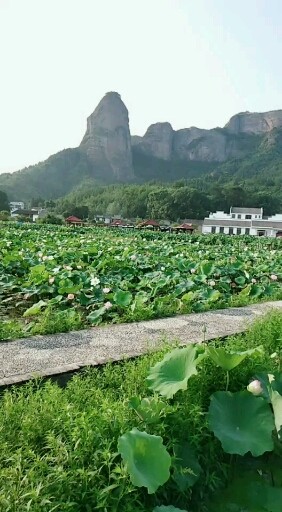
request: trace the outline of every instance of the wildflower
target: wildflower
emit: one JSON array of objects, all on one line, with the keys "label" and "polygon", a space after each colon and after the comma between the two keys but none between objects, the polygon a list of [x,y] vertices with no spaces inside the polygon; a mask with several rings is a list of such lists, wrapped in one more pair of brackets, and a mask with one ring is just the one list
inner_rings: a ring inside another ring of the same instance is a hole
[{"label": "wildflower", "polygon": [[68,300],[73,300],[75,298],[74,294],[70,293],[69,293],[67,297]]},{"label": "wildflower", "polygon": [[211,280],[209,283],[211,287],[214,287],[216,284],[214,280]]},{"label": "wildflower", "polygon": [[278,279],[277,275],[273,274],[271,274],[270,278],[272,281],[276,281]]},{"label": "wildflower", "polygon": [[261,384],[259,380],[254,380],[247,386],[247,390],[255,396],[258,396],[262,394],[263,390]]},{"label": "wildflower", "polygon": [[107,301],[104,305],[105,309],[107,310],[111,308],[112,307],[112,303],[109,301]]},{"label": "wildflower", "polygon": [[53,284],[55,280],[55,278],[54,277],[50,277],[49,280],[49,284]]},{"label": "wildflower", "polygon": [[253,277],[251,281],[252,283],[253,284],[254,284],[258,281],[254,278]]},{"label": "wildflower", "polygon": [[93,277],[92,275],[91,280],[91,286],[95,286],[93,287],[97,286],[100,282],[100,279],[96,277]]},{"label": "wildflower", "polygon": [[108,294],[109,293],[111,289],[106,287],[104,288],[103,289],[103,293]]},{"label": "wildflower", "polygon": [[276,358],[278,354],[276,353],[278,352],[275,352],[271,354],[270,357],[272,359]]},{"label": "wildflower", "polygon": [[193,275],[196,271],[195,268],[191,268],[190,271]]}]

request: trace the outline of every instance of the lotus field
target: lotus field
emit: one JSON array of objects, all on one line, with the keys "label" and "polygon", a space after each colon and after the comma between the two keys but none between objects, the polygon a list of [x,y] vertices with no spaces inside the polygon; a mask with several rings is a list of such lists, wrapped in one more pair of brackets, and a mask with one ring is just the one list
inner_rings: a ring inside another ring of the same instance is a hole
[{"label": "lotus field", "polygon": [[260,300],[272,300],[282,297],[282,260],[281,256],[282,240],[276,239],[246,237],[187,235],[175,235],[145,231],[102,228],[68,228],[56,226],[19,225],[3,223],[0,228],[0,324],[4,333],[0,339],[10,338],[3,326],[8,325],[15,329],[15,335],[22,335],[80,328],[95,324],[137,321],[190,312],[197,312],[211,309],[243,305]]}]

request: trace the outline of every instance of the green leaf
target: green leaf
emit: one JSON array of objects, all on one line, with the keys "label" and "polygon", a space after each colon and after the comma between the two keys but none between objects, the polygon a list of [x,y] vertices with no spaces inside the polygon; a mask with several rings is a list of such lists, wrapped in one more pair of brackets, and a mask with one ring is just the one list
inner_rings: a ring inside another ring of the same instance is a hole
[{"label": "green leaf", "polygon": [[206,350],[207,355],[209,355],[215,364],[220,367],[226,371],[230,371],[237,366],[248,356],[258,353],[262,353],[263,349],[261,346],[241,352],[237,351],[227,352],[225,349],[212,347],[208,346]]},{"label": "green leaf", "polygon": [[43,307],[47,305],[47,302],[41,300],[29,308],[24,312],[23,317],[27,317],[39,315],[40,314]]},{"label": "green leaf", "polygon": [[153,512],[187,512],[187,510],[180,509],[175,507],[171,505],[167,506],[162,505],[162,506],[155,507],[153,510]]},{"label": "green leaf", "polygon": [[273,409],[275,425],[278,435],[281,441],[282,435],[281,437],[282,417],[282,396],[276,391],[272,391],[270,396],[271,398],[271,402]]},{"label": "green leaf", "polygon": [[235,282],[240,286],[243,286],[246,282],[246,281],[245,277],[241,276],[239,276],[235,278]]},{"label": "green leaf", "polygon": [[189,345],[184,348],[177,348],[173,350],[164,357],[162,361],[158,362],[155,366],[150,369],[148,377],[147,376],[148,387],[159,394],[168,398],[172,398],[178,390],[187,390],[187,383],[190,377],[197,374],[196,366],[199,359],[197,356],[197,351],[194,345]]},{"label": "green leaf", "polygon": [[166,405],[164,402],[160,401],[158,397],[154,396],[155,397],[146,397],[141,400],[137,397],[132,397],[129,401],[129,407],[135,410],[137,414],[142,420],[148,424],[156,423],[160,420],[160,416]]},{"label": "green leaf", "polygon": [[175,461],[174,466],[173,478],[175,481],[180,491],[183,492],[187,490],[188,488],[193,486],[200,476],[201,468],[197,460],[193,449],[189,443],[185,442],[180,445],[176,445],[174,448]]},{"label": "green leaf", "polygon": [[243,475],[235,478],[228,486],[225,490],[217,492],[211,504],[210,512],[281,512],[282,492],[282,488],[268,485],[260,474],[263,471],[258,471],[257,473],[244,471]]},{"label": "green leaf", "polygon": [[92,312],[87,316],[87,318],[91,323],[95,323],[102,317],[106,310],[106,309],[104,306],[100,308],[99,309]]},{"label": "green leaf", "polygon": [[211,262],[206,262],[208,263],[203,263],[200,267],[200,273],[206,275],[204,276],[208,276],[211,275],[214,271],[215,268],[213,263]]},{"label": "green leaf", "polygon": [[170,472],[171,458],[163,444],[163,439],[159,436],[151,435],[145,432],[142,432],[135,428],[126,433],[119,438],[118,443],[118,450],[126,466],[133,484],[138,487],[146,487],[149,494],[155,493],[159,486],[163,485],[170,478]]},{"label": "green leaf", "polygon": [[114,294],[113,299],[116,304],[121,307],[125,307],[129,306],[132,301],[132,295],[130,292],[121,290],[119,290]]},{"label": "green leaf", "polygon": [[227,453],[243,455],[250,451],[252,455],[257,457],[268,451],[273,450],[272,432],[275,426],[271,410],[264,398],[254,396],[247,391],[244,391],[235,393],[219,391],[212,395],[208,415],[208,419],[210,428],[221,442],[223,448]]}]

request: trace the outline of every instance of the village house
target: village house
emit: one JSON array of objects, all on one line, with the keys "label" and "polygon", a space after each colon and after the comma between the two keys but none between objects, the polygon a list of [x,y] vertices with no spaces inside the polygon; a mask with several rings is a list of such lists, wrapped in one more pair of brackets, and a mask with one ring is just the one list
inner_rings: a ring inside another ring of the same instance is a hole
[{"label": "village house", "polygon": [[263,208],[255,208],[231,207],[229,213],[218,211],[214,213],[210,213],[209,217],[205,218],[202,227],[202,233],[205,234],[211,233],[213,234],[217,233],[233,235],[249,235],[260,236],[277,237],[282,236],[282,214],[276,214],[272,216],[266,217],[263,216]]},{"label": "village house", "polygon": [[16,210],[23,210],[25,207],[24,202],[20,201],[13,201],[9,203],[10,211],[11,213],[15,211]]}]

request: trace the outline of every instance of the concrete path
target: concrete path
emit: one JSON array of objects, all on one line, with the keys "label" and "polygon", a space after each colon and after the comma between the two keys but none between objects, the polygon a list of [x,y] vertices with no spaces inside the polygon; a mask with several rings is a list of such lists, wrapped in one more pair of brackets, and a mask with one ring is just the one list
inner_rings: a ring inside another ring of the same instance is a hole
[{"label": "concrete path", "polygon": [[4,386],[24,382],[36,376],[48,376],[61,374],[77,370],[82,367],[99,365],[109,361],[117,361],[127,357],[134,357],[145,353],[149,350],[155,350],[165,341],[173,342],[178,341],[182,344],[194,342],[202,342],[204,338],[204,332],[207,340],[223,337],[244,331],[254,319],[273,308],[282,310],[282,301],[264,303],[240,308],[233,308],[203,313],[184,315],[168,318],[129,324],[99,327],[81,331],[53,335],[37,336],[9,342],[0,342],[0,386]]}]

